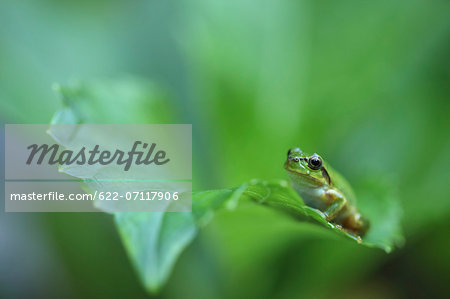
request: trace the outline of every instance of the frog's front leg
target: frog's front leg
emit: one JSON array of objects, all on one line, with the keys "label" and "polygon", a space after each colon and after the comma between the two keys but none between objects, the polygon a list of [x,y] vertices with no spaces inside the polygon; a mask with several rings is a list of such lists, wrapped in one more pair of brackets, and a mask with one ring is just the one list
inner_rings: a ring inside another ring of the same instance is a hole
[{"label": "frog's front leg", "polygon": [[328,189],[324,194],[331,203],[325,210],[323,213],[325,214],[327,221],[330,221],[334,219],[342,210],[345,206],[347,202],[347,201],[343,195],[339,192],[333,189]]}]

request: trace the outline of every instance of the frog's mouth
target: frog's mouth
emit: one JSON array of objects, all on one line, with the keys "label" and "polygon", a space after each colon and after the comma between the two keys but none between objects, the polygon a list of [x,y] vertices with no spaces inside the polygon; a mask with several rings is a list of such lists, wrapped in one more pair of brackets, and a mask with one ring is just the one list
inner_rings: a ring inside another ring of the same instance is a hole
[{"label": "frog's mouth", "polygon": [[293,174],[300,175],[314,182],[319,183],[321,182],[316,178],[306,173],[298,171],[293,170],[288,167],[288,161],[286,161],[284,165],[284,168],[289,172]]}]

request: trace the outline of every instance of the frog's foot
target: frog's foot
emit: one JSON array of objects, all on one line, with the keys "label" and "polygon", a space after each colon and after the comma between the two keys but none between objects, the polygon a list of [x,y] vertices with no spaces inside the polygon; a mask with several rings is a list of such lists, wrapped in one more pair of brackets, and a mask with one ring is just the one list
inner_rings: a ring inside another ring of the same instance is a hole
[{"label": "frog's foot", "polygon": [[363,243],[362,242],[362,238],[358,235],[356,235],[356,240],[358,243],[359,244]]},{"label": "frog's foot", "polygon": [[350,236],[357,241],[358,244],[360,244],[362,243],[362,239],[360,235],[356,232],[354,230],[350,229],[344,227],[340,224],[333,223],[334,226],[338,229]]},{"label": "frog's foot", "polygon": [[364,235],[369,227],[369,222],[364,218],[357,212],[350,214],[346,217],[345,218],[340,220],[344,228],[345,228],[352,232],[352,234],[359,237],[364,236]]}]

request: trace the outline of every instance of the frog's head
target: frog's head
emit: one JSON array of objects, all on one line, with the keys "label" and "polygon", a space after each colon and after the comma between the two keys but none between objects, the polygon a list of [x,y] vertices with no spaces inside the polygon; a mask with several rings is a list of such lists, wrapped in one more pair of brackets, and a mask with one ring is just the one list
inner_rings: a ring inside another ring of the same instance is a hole
[{"label": "frog's head", "polygon": [[284,167],[288,172],[292,179],[303,184],[319,186],[324,185],[331,185],[330,177],[323,164],[322,158],[317,154],[310,155],[305,153],[299,148],[293,148],[288,151],[286,161]]}]

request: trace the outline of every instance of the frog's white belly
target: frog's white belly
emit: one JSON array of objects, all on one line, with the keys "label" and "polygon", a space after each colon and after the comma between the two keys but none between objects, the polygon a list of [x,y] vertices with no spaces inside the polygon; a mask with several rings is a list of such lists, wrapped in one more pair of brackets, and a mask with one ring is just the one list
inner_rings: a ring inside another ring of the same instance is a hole
[{"label": "frog's white belly", "polygon": [[327,204],[325,200],[324,201],[325,195],[326,194],[324,194],[326,190],[322,187],[314,188],[303,188],[298,186],[294,186],[294,188],[299,194],[303,200],[305,204],[309,206],[323,211],[327,208]]}]

